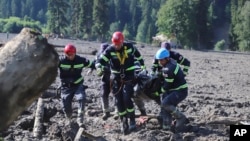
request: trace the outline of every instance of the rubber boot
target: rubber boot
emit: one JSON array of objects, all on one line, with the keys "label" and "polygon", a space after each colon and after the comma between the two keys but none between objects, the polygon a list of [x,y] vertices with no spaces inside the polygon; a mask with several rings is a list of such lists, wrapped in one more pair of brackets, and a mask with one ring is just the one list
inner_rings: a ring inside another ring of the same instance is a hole
[{"label": "rubber boot", "polygon": [[131,113],[130,114],[130,121],[129,130],[130,132],[136,130],[136,124],[135,117],[135,113],[133,112]]},{"label": "rubber boot", "polygon": [[111,115],[110,114],[109,104],[109,100],[108,97],[102,97],[101,99],[102,103],[103,113],[104,113],[102,117],[103,120],[107,120]]},{"label": "rubber boot", "polygon": [[124,135],[130,134],[129,133],[129,129],[128,120],[125,116],[121,116],[120,119],[122,123],[122,125],[121,130]]},{"label": "rubber boot", "polygon": [[85,100],[87,99],[81,99],[83,100],[79,100],[78,103],[77,119],[77,122],[80,128],[81,127],[83,126],[83,122],[85,111],[84,112],[85,106]]},{"label": "rubber boot", "polygon": [[171,130],[172,116],[170,113],[163,109],[161,110],[162,124],[162,129],[168,131],[166,130]]},{"label": "rubber boot", "polygon": [[172,106],[169,106],[165,107],[167,111],[171,112],[171,113],[176,120],[175,129],[177,131],[178,131],[185,127],[185,124],[189,123],[188,122],[188,120],[185,115],[181,112],[174,106],[170,105]]},{"label": "rubber boot", "polygon": [[83,126],[84,112],[83,111],[79,112],[78,110],[77,119],[77,123],[79,126],[79,127]]},{"label": "rubber boot", "polygon": [[141,114],[141,116],[146,116],[147,115],[146,112],[145,104],[144,104],[143,100],[137,97],[134,97],[133,99],[135,104],[138,108]]},{"label": "rubber boot", "polygon": [[66,113],[64,114],[65,118],[70,119],[72,118],[72,113]]},{"label": "rubber boot", "polygon": [[146,111],[146,109],[139,109],[139,110],[141,114],[141,116],[147,116]]}]

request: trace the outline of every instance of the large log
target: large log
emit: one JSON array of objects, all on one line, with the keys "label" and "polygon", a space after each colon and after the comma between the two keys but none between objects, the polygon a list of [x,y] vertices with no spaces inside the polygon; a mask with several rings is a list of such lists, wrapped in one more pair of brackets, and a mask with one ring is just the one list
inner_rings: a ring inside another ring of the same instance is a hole
[{"label": "large log", "polygon": [[42,136],[43,130],[43,124],[44,108],[43,99],[41,98],[39,98],[37,104],[37,109],[35,115],[35,119],[34,123],[33,132],[34,137],[39,138],[43,137]]},{"label": "large log", "polygon": [[57,67],[59,62],[57,53],[52,45],[48,44],[47,39],[45,38],[39,33],[28,28],[24,28],[20,33],[11,40],[3,45],[0,49],[0,109],[0,130],[5,128],[14,121],[21,112],[31,104],[35,100],[39,97],[41,93],[47,89],[55,79],[57,75]]}]

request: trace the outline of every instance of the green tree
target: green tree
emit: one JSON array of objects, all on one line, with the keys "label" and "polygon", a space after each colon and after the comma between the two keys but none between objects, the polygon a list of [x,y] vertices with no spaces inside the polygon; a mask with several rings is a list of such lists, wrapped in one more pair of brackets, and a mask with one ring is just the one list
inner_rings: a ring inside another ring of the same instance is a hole
[{"label": "green tree", "polygon": [[106,34],[109,28],[108,19],[108,4],[106,0],[94,0],[93,11],[93,21],[92,32],[94,36],[96,36],[99,41],[104,41],[106,38]]},{"label": "green tree", "polygon": [[127,28],[124,28],[128,31],[129,35],[126,35],[131,39],[132,39],[136,36],[138,25],[140,24],[141,18],[141,9],[138,5],[141,3],[137,0],[131,0],[130,3],[129,7],[129,11],[131,14],[131,20],[129,20],[127,25],[125,27]]},{"label": "green tree", "polygon": [[210,4],[210,1],[208,0],[202,0],[198,1],[196,13],[197,31],[197,48],[207,48],[212,47],[211,41],[212,39],[212,33],[211,28],[212,30],[211,23],[212,25],[212,20],[208,20],[210,19],[209,14],[208,8]]},{"label": "green tree", "polygon": [[11,12],[12,10],[11,15],[13,16],[20,17],[21,15],[21,9],[20,4],[21,6],[21,1],[19,0],[12,0],[11,3]]},{"label": "green tree", "polygon": [[250,51],[250,1],[246,1],[244,4],[244,5],[240,11],[239,20],[242,22],[238,23],[238,26],[236,26],[236,33],[238,37],[239,45],[239,50],[242,51]]},{"label": "green tree", "polygon": [[83,0],[83,6],[80,8],[82,8],[79,19],[80,19],[80,25],[82,30],[80,30],[84,33],[84,37],[87,37],[89,40],[92,36],[92,33],[91,28],[93,24],[92,17],[93,9],[92,4],[93,6],[93,0]]},{"label": "green tree", "polygon": [[11,15],[11,9],[10,11],[11,7],[11,1],[9,0],[1,0],[0,2],[1,6],[0,4],[1,8],[0,9],[1,10],[0,14],[1,12],[1,17],[4,18],[9,18]]},{"label": "green tree", "polygon": [[48,0],[48,18],[47,25],[49,30],[54,33],[58,34],[65,33],[66,31],[67,25],[68,27],[68,22],[66,17],[66,12],[69,6],[65,0]]},{"label": "green tree", "polygon": [[158,16],[157,23],[159,31],[164,34],[169,36],[174,34],[178,39],[181,43],[189,47],[197,47],[197,28],[196,30],[197,25],[195,17],[195,6],[197,5],[197,1],[193,0],[168,0],[160,9],[158,13]]},{"label": "green tree", "polygon": [[248,26],[249,20],[249,13],[247,12],[249,8],[249,0],[231,0],[231,18],[230,37],[230,48],[233,50],[239,50],[243,51],[248,50],[247,48],[249,44],[248,45],[249,37],[247,32],[249,32],[249,24]]},{"label": "green tree", "polygon": [[138,27],[136,38],[137,41],[143,42],[150,43],[152,39],[152,37],[157,31],[155,24],[151,21],[155,21],[156,20],[156,16],[155,7],[157,7],[157,4],[155,4],[156,2],[152,0],[144,1],[143,0],[141,1],[142,13],[142,18],[141,22]]}]

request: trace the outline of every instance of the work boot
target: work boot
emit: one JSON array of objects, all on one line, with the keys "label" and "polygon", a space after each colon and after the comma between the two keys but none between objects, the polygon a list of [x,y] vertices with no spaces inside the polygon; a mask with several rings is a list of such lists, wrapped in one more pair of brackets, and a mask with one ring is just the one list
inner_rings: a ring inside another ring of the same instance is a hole
[{"label": "work boot", "polygon": [[129,131],[131,132],[132,131],[136,130],[136,124],[135,119],[130,119]]},{"label": "work boot", "polygon": [[141,116],[146,116],[147,114],[146,115],[146,110],[144,109],[139,109],[139,110],[141,114]]},{"label": "work boot", "polygon": [[162,129],[165,130],[171,130],[172,116],[170,113],[163,109],[161,109],[162,124]]},{"label": "work boot", "polygon": [[181,130],[179,129],[184,128],[187,123],[189,123],[189,122],[185,115],[176,108],[177,107],[172,106],[172,107],[169,108],[172,109],[172,114],[173,116],[176,120],[176,124],[175,125],[176,131]]},{"label": "work boot", "polygon": [[126,117],[119,117],[121,118],[122,126],[121,130],[124,135],[130,134],[129,133],[129,128],[128,121]]},{"label": "work boot", "polygon": [[65,113],[64,115],[66,119],[71,119],[72,118],[72,114],[70,113]]},{"label": "work boot", "polygon": [[78,113],[77,118],[77,123],[79,126],[79,127],[83,126],[83,120],[84,116],[83,112],[79,112],[81,113]]},{"label": "work boot", "polygon": [[105,112],[103,116],[102,117],[103,120],[107,120],[111,115],[110,116],[110,112]]}]

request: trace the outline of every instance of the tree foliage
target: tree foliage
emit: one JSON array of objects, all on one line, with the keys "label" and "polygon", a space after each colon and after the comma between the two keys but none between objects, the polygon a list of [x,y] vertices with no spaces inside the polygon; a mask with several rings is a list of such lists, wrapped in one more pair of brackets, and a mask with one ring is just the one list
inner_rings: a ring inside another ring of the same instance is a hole
[{"label": "tree foliage", "polygon": [[196,47],[197,45],[197,38],[196,29],[197,25],[195,17],[195,13],[197,2],[198,1],[192,0],[168,0],[161,8],[158,13],[158,18],[157,23],[159,31],[163,33],[168,36],[174,35],[175,36],[184,44],[190,47]]}]

